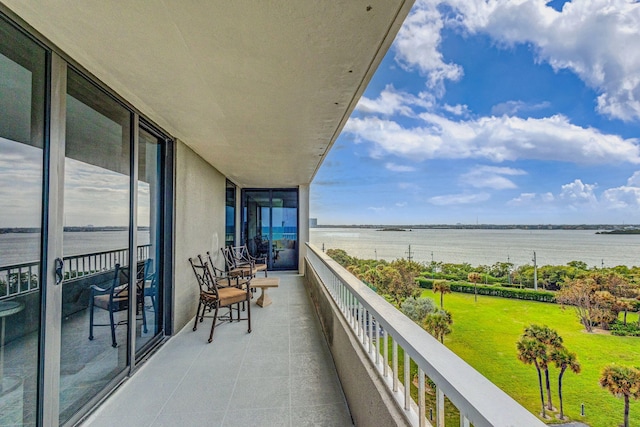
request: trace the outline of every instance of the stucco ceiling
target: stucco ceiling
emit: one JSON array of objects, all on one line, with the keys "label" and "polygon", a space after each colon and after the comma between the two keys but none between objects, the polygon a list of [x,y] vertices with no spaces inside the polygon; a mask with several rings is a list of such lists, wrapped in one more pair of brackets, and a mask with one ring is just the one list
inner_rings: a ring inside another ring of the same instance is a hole
[{"label": "stucco ceiling", "polygon": [[218,1],[122,0],[2,0],[7,7],[88,71],[242,187],[286,187],[310,183],[392,41],[413,2],[398,0],[283,1],[249,0]]}]

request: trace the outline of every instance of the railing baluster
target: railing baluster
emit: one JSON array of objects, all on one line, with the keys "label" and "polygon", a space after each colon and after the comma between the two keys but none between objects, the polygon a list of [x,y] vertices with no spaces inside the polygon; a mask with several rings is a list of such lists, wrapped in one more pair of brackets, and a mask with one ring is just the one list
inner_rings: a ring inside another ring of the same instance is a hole
[{"label": "railing baluster", "polygon": [[380,361],[380,326],[376,321],[375,328],[375,351],[376,355],[375,356],[375,363],[377,367]]},{"label": "railing baluster", "polygon": [[405,350],[403,352],[404,368],[404,382],[403,380],[404,386],[404,409],[409,411],[410,407],[411,398],[410,391],[410,386],[411,382],[410,375],[410,357]]},{"label": "railing baluster", "polygon": [[423,370],[420,367],[418,370],[418,395],[419,417],[419,427],[426,427],[426,416],[425,387],[425,375]]},{"label": "railing baluster", "polygon": [[395,339],[393,340],[392,363],[393,385],[393,391],[398,393],[399,386],[399,382],[398,359],[398,345]]},{"label": "railing baluster", "polygon": [[389,340],[389,332],[386,330],[384,330],[384,347],[383,351],[384,357],[383,371],[383,375],[385,378],[388,377],[389,369],[388,344],[389,346],[388,338]]},{"label": "railing baluster", "polygon": [[445,397],[444,393],[441,388],[437,386],[437,422],[436,427],[445,427]]},{"label": "railing baluster", "polygon": [[373,319],[371,314],[368,310],[366,314],[367,315],[368,331],[368,352],[370,356],[372,355],[373,347]]},{"label": "railing baluster", "polygon": [[360,325],[362,334],[361,339],[362,337],[362,343],[366,345],[366,327],[365,314],[365,310],[364,306],[360,303],[359,302],[360,308]]}]

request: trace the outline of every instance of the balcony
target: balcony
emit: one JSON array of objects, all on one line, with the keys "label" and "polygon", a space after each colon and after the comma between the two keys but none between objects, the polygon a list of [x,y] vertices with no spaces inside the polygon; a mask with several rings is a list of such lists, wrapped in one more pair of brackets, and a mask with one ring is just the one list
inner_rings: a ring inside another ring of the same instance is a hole
[{"label": "balcony", "polygon": [[[310,422],[315,425],[384,425],[445,426],[445,396],[460,412],[460,426],[543,426],[542,422],[315,247],[309,245],[305,265],[305,277],[290,273],[280,274],[281,287],[272,291],[274,304],[266,309],[252,305],[253,332],[247,335],[245,325],[225,324],[217,328],[212,345],[206,343],[209,326],[208,320],[194,333],[190,324],[172,338],[106,401],[83,425],[92,427],[119,424],[151,426],[197,424],[220,425],[302,425]],[[418,366],[418,396],[425,396],[425,375],[436,384],[436,406],[428,408],[425,399],[412,399],[409,370],[411,361]],[[403,363],[398,364],[399,354],[404,354]]]},{"label": "balcony", "polygon": [[91,416],[82,424],[90,427],[121,425],[152,426],[200,425],[217,426],[298,426],[306,423],[342,426],[353,425],[330,353],[305,288],[303,277],[293,273],[280,273],[280,288],[268,290],[274,304],[264,308],[257,306],[252,300],[252,333],[247,333],[246,322],[222,324],[216,328],[213,343],[207,343],[211,319],[206,319],[194,333],[191,322],[167,342]]}]

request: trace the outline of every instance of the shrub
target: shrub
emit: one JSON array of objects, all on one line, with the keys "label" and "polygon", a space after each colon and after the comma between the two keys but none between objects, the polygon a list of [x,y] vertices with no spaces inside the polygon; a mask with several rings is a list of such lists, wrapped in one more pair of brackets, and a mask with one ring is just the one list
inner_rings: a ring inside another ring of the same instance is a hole
[{"label": "shrub", "polygon": [[[474,294],[477,285],[477,292],[480,295],[494,296],[507,298],[529,300],[543,302],[555,302],[555,293],[548,291],[537,291],[529,289],[510,288],[499,286],[478,284],[475,286],[472,284],[464,282],[450,282],[452,292],[470,293]],[[433,280],[422,278],[417,278],[418,282],[421,288],[432,289],[433,285]]]},{"label": "shrub", "polygon": [[615,320],[610,326],[611,334],[619,336],[636,336],[640,337],[640,327],[635,323],[628,323],[625,325],[619,320]]}]

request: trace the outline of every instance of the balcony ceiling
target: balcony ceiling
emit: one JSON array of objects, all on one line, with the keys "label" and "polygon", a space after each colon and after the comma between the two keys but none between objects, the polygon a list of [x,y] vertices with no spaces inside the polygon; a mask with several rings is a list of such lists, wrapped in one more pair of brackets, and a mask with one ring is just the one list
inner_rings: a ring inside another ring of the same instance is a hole
[{"label": "balcony ceiling", "polygon": [[244,187],[286,187],[310,183],[394,38],[412,4],[413,0],[267,1],[208,1],[0,0],[13,12],[144,114],[190,147],[229,178]]}]

